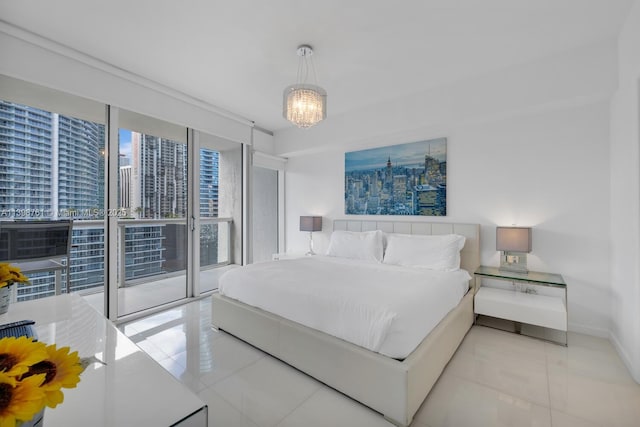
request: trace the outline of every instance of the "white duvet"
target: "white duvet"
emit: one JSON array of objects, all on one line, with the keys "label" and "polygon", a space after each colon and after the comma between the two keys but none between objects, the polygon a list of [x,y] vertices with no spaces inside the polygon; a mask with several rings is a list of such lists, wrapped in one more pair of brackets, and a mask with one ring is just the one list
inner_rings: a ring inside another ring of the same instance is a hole
[{"label": "white duvet", "polygon": [[303,258],[253,264],[227,271],[220,279],[219,290],[220,294],[342,339],[357,345],[393,358],[403,359],[409,355],[446,314],[458,304],[468,289],[469,274],[463,270],[445,272],[334,257],[315,256]]}]

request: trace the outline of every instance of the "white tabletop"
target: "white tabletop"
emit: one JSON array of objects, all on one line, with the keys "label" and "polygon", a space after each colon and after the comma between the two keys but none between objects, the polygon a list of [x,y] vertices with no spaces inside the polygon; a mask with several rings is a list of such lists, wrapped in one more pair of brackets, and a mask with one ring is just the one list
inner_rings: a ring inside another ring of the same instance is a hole
[{"label": "white tabletop", "polygon": [[[75,294],[65,294],[59,296],[12,304],[7,314],[0,315],[0,324],[27,319],[34,320],[39,341],[49,344],[55,343],[58,347],[67,346],[79,352],[80,357],[94,356],[107,364],[93,363],[82,373],[80,382],[76,389],[63,389],[64,402],[54,409],[49,408],[45,410],[44,424],[49,427],[90,426],[100,427],[149,426],[177,426],[181,421],[186,425],[206,425],[206,410],[204,403],[186,387],[174,378],[80,297]],[[197,413],[197,422],[192,418],[185,422],[185,418]]]}]

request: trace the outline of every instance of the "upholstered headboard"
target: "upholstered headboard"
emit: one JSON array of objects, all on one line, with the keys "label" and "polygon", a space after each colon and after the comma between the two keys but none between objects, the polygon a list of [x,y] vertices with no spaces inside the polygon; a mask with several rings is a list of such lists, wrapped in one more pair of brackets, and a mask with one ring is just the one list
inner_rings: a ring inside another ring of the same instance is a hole
[{"label": "upholstered headboard", "polygon": [[380,230],[386,233],[417,234],[428,235],[457,234],[466,237],[465,245],[461,252],[461,268],[468,271],[471,276],[480,265],[480,224],[446,223],[426,222],[390,221],[364,220],[350,220],[333,220],[333,230],[356,231],[367,231]]}]

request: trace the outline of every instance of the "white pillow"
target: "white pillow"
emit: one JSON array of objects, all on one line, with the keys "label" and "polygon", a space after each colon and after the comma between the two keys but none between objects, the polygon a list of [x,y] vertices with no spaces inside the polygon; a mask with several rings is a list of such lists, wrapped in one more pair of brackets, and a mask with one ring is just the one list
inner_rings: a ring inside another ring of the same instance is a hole
[{"label": "white pillow", "polygon": [[422,235],[388,234],[386,251],[384,256],[383,263],[407,266],[420,267],[443,271],[454,271],[460,269],[460,250],[464,247],[465,237],[453,234],[443,235]]},{"label": "white pillow", "polygon": [[327,253],[328,256],[367,260],[381,262],[383,258],[383,239],[381,230],[362,232],[336,231],[332,233]]}]

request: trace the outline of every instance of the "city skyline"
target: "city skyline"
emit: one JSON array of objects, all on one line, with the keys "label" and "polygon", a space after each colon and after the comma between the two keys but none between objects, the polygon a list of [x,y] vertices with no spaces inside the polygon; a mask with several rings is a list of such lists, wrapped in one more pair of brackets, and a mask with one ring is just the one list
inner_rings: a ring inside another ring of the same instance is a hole
[{"label": "city skyline", "polygon": [[[0,100],[0,194],[0,220],[74,219],[79,225],[84,220],[102,219],[106,216],[104,205],[105,164],[104,160],[105,125],[62,115],[28,106]],[[186,217],[186,176],[187,167],[186,144],[119,128],[120,174],[120,193],[129,200],[129,206],[110,210],[134,222],[133,214],[140,218]],[[177,245],[182,245],[185,225],[161,225],[125,227],[126,275],[127,279],[158,274],[183,268],[180,254],[176,254]],[[104,230],[103,226],[89,227],[73,228],[71,271],[71,291],[100,287],[104,285]],[[201,149],[200,203],[202,216],[216,217],[218,208],[218,151]],[[53,274],[39,273],[31,277],[31,284],[19,287],[19,299],[27,299],[50,295],[53,291]],[[216,244],[209,238],[201,239],[201,252],[206,254],[205,263],[217,257]],[[131,135],[136,135],[138,156],[134,160]],[[124,174],[125,169],[135,169],[135,173]]]},{"label": "city skyline", "polygon": [[403,215],[446,216],[446,137],[432,140],[428,140],[345,153],[345,213],[356,215]]},{"label": "city skyline", "polygon": [[366,170],[385,167],[388,160],[390,157],[393,166],[405,166],[403,167],[416,166],[423,162],[425,153],[441,162],[446,162],[446,138],[436,138],[438,139],[425,140],[409,143],[390,146],[379,147],[363,150],[345,153],[345,172]]}]

